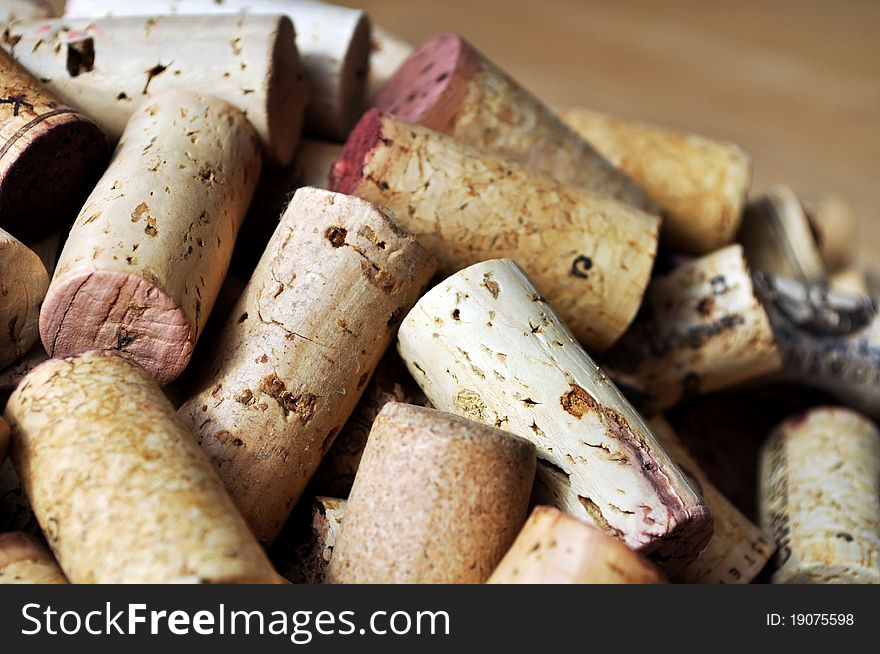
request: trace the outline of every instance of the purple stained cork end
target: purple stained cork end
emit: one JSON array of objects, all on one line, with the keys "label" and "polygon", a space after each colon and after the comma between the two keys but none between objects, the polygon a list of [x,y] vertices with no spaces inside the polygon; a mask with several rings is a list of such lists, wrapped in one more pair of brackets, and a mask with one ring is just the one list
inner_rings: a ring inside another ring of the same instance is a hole
[{"label": "purple stained cork end", "polygon": [[406,121],[420,124],[439,131],[450,131],[466,98],[469,84],[482,67],[482,57],[473,47],[459,35],[454,33],[443,33],[433,38],[414,51],[382,88],[374,100],[374,107],[397,116]]},{"label": "purple stained cork end", "polygon": [[363,177],[363,166],[369,154],[382,139],[382,124],[383,114],[377,109],[371,109],[365,113],[351,132],[342,151],[330,171],[330,188],[334,191],[355,196],[357,188]]}]

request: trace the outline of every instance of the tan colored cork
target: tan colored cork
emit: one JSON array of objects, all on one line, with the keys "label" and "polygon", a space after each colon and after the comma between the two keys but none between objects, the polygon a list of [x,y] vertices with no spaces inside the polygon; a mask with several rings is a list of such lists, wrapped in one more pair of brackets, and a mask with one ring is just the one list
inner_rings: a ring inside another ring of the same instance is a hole
[{"label": "tan colored cork", "polygon": [[13,429],[13,459],[41,526],[63,570],[73,583],[168,583],[172,582],[269,583],[278,578],[264,553],[235,508],[215,471],[156,383],[128,357],[112,351],[96,351],[49,361],[30,374],[11,397],[4,416]]},{"label": "tan colored cork", "polygon": [[633,392],[640,409],[649,413],[663,410],[692,397],[718,390],[781,370],[784,364],[767,314],[756,292],[742,246],[732,245],[678,267],[668,274],[655,278],[648,287],[641,313],[629,331],[603,358],[607,371],[622,386]]},{"label": "tan colored cork", "polygon": [[69,583],[52,555],[42,542],[32,535],[20,532],[0,533],[0,585],[15,584],[65,584]]},{"label": "tan colored cork", "polygon": [[625,174],[616,168],[538,99],[482,54],[459,34],[443,33],[421,45],[386,83],[373,102],[373,107],[398,115],[403,119],[446,134],[480,149],[544,172],[562,182],[613,198],[639,209],[653,212],[656,208],[642,189]]},{"label": "tan colored cork", "polygon": [[391,401],[424,406],[427,400],[421,390],[409,374],[404,364],[394,349],[390,349],[379,363],[355,409],[337,436],[310,482],[310,490],[318,495],[348,498],[372,425],[384,405]]},{"label": "tan colored cork", "polygon": [[49,3],[42,0],[2,0],[0,3],[0,23],[6,23],[18,20],[22,20],[42,18],[47,18],[53,15],[52,8]]},{"label": "tan colored cork", "polygon": [[829,277],[828,284],[831,289],[841,293],[866,296],[870,294],[868,278],[865,270],[856,266],[848,266],[840,269]]},{"label": "tan colored cork", "polygon": [[365,98],[368,106],[371,106],[377,94],[385,84],[412,53],[414,49],[414,45],[398,36],[379,26],[374,25],[372,30],[369,60],[369,68]]},{"label": "tan colored cork", "polygon": [[753,271],[794,278],[807,282],[824,282],[826,277],[826,270],[814,234],[801,204],[794,192],[788,186],[778,186],[748,203],[746,207],[738,239],[743,244],[750,267]]},{"label": "tan colored cork", "polygon": [[308,584],[322,584],[325,580],[327,568],[331,559],[336,540],[347,505],[346,500],[321,496],[317,496],[312,503],[310,521],[303,540],[295,544],[291,551],[284,552],[280,555],[281,561],[277,566],[280,572],[293,583]]},{"label": "tan colored cork", "polygon": [[472,266],[443,281],[422,297],[401,325],[397,347],[408,368],[434,406],[520,435],[537,445],[539,456],[563,471],[593,523],[658,562],[664,570],[674,569],[699,555],[712,533],[712,520],[706,505],[656,440],[647,424],[573,337],[560,318],[520,268],[511,260],[494,260]]},{"label": "tan colored cork", "polygon": [[185,90],[210,94],[240,109],[256,129],[270,161],[282,165],[290,162],[298,144],[308,93],[295,43],[294,30],[289,20],[281,16],[152,16],[147,18],[83,19],[59,19],[20,22],[9,26],[3,47],[60,98],[94,119],[114,142],[121,136],[130,117],[145,103],[167,90]]},{"label": "tan colored cork", "polygon": [[[64,104],[42,86],[40,82],[6,53],[0,50],[0,227],[25,240],[41,238],[69,222],[105,166],[108,151],[106,139],[96,124],[84,115]],[[0,43],[10,40],[7,27],[0,38]]]},{"label": "tan colored cork", "polygon": [[512,546],[488,580],[489,584],[661,584],[666,583],[660,572],[651,564],[619,540],[552,507],[537,505]]},{"label": "tan colored cork", "polygon": [[180,14],[199,15],[202,22],[211,14],[236,14],[235,18],[251,20],[263,14],[288,16],[295,26],[297,47],[300,53],[310,94],[305,121],[306,133],[321,138],[344,139],[361,112],[366,82],[371,39],[371,26],[368,16],[362,10],[307,0],[166,0],[154,0],[150,2],[120,2],[116,0],[68,0],[65,12],[67,16],[149,16],[159,14]]},{"label": "tan colored cork", "polygon": [[298,189],[255,272],[198,376],[196,390],[179,411],[205,449],[255,533],[265,543],[273,540],[354,407],[402,319],[433,275],[434,263],[412,235],[399,230],[383,210],[357,198],[311,188]]},{"label": "tan colored cork", "polygon": [[852,206],[844,199],[831,193],[814,198],[801,198],[801,202],[813,233],[824,265],[828,272],[838,272],[855,262],[859,247],[859,223]]},{"label": "tan colored cork", "polygon": [[[448,275],[481,260],[509,257],[514,259],[526,270],[586,348],[607,349],[623,332],[635,316],[648,281],[657,248],[658,219],[618,202],[559,182],[518,165],[481,153],[449,137],[386,115],[368,112],[359,124],[334,168],[333,188],[390,207],[401,225],[412,232],[439,258],[441,272]],[[370,143],[364,152],[364,138]]]},{"label": "tan colored cork", "polygon": [[772,579],[774,583],[880,583],[880,433],[873,423],[853,411],[842,408],[821,407],[789,419],[778,426],[764,446],[760,466],[760,510],[763,529],[774,537],[779,548]]},{"label": "tan colored cork", "polygon": [[348,503],[327,573],[328,583],[483,583],[513,542],[526,517],[535,468],[535,448],[530,443],[511,434],[446,413],[399,403],[386,403],[374,423]]},{"label": "tan colored cork", "polygon": [[40,329],[43,344],[51,356],[63,356],[97,348],[121,350],[131,355],[163,385],[172,381],[183,371],[201,334],[227,270],[235,238],[253,194],[261,168],[258,137],[242,112],[214,97],[181,91],[172,91],[154,97],[133,115],[110,165],[80,213],[67,240],[41,312]]},{"label": "tan colored cork", "polygon": [[0,369],[6,368],[22,357],[34,346],[39,336],[39,317],[40,307],[49,285],[49,278],[45,267],[39,256],[10,234],[0,228]]},{"label": "tan colored cork", "polygon": [[686,566],[671,579],[679,583],[724,584],[749,584],[760,573],[776,550],[776,546],[713,485],[697,462],[680,441],[679,437],[665,418],[658,417],[649,421],[652,431],[672,458],[698,489],[704,498],[714,519],[715,529],[711,539],[699,557]]},{"label": "tan colored cork", "polygon": [[562,113],[562,119],[612,163],[638,183],[663,212],[662,235],[664,242],[674,249],[699,254],[705,254],[730,243],[736,235],[752,177],[751,156],[737,145],[641,122],[582,109],[573,109]]}]

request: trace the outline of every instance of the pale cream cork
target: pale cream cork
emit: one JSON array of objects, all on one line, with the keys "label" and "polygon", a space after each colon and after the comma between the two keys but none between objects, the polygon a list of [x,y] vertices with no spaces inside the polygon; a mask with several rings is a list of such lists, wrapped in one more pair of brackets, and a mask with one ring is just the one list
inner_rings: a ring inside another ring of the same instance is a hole
[{"label": "pale cream cork", "polygon": [[533,279],[586,348],[606,349],[621,335],[634,318],[648,282],[657,249],[658,219],[621,203],[557,181],[525,167],[480,152],[443,134],[403,122],[394,116],[372,112],[363,117],[334,168],[333,188],[392,208],[401,226],[415,233],[439,259],[441,272],[448,275],[481,260],[509,257],[515,259]]},{"label": "pale cream cork", "polygon": [[398,402],[422,406],[429,404],[423,393],[410,375],[394,348],[388,350],[378,365],[356,407],[337,436],[308,486],[312,492],[318,495],[348,498],[373,423],[384,405],[390,402]]},{"label": "pale cream cork", "polygon": [[846,294],[866,296],[870,294],[868,275],[864,269],[856,266],[849,266],[838,270],[829,276],[828,283],[830,289]]},{"label": "pale cream cork", "polygon": [[649,421],[652,431],[676,463],[691,480],[704,498],[714,518],[715,529],[711,539],[698,558],[690,563],[671,578],[674,582],[709,584],[719,583],[730,584],[750,584],[762,570],[776,550],[775,544],[762,533],[761,529],[740,512],[711,482],[665,418],[658,417]]},{"label": "pale cream cork", "polygon": [[637,182],[663,212],[662,238],[669,247],[686,252],[705,254],[730,243],[736,236],[752,177],[751,156],[738,145],[642,122],[582,109],[571,109],[562,113],[563,120],[611,162]]},{"label": "pale cream cork", "polygon": [[278,576],[230,499],[215,471],[156,383],[128,357],[112,351],[95,351],[72,357],[50,360],[31,373],[11,397],[4,414],[13,431],[12,457],[41,526],[64,572],[72,583],[272,583]]},{"label": "pale cream cork", "polygon": [[335,543],[327,574],[328,583],[483,583],[513,542],[526,517],[535,468],[535,449],[530,442],[508,433],[446,413],[399,403],[386,403],[374,423]]},{"label": "pale cream cork", "polygon": [[666,583],[660,572],[650,563],[617,539],[552,507],[537,505],[512,546],[488,580],[489,584],[661,584]]},{"label": "pale cream cork", "polygon": [[40,333],[47,352],[53,356],[64,356],[92,349],[116,349],[128,353],[163,385],[173,381],[187,365],[206,322],[227,271],[235,239],[256,186],[261,166],[258,137],[241,111],[213,97],[182,91],[171,91],[152,98],[135,113],[127,127],[110,166],[80,212],[63,250],[40,315]]},{"label": "pale cream cork", "polygon": [[606,369],[617,382],[633,393],[641,410],[651,413],[666,409],[684,400],[777,372],[783,368],[783,362],[769,318],[752,282],[752,276],[741,246],[732,245],[682,265],[671,272],[655,278],[649,285],[640,314],[630,329],[603,358]]},{"label": "pale cream cork", "polygon": [[763,448],[760,467],[760,511],[763,529],[773,536],[779,547],[772,579],[774,583],[880,583],[880,433],[873,423],[853,411],[844,408],[822,407],[789,419],[778,426]]},{"label": "pale cream cork", "polygon": [[827,271],[831,273],[838,272],[853,264],[857,258],[859,247],[859,224],[858,219],[851,205],[842,197],[832,194],[824,194],[817,197],[801,198],[801,202],[813,233],[823,262]]},{"label": "pale cream cork", "polygon": [[434,262],[411,234],[399,230],[384,210],[357,198],[311,188],[298,189],[248,285],[219,336],[205,365],[197,373],[195,390],[179,411],[209,456],[256,534],[264,542],[272,542],[355,406],[402,319],[432,277]]},{"label": "pale cream cork", "polygon": [[630,177],[616,168],[536,97],[478,51],[459,34],[443,33],[421,45],[385,84],[373,101],[373,106],[409,121],[449,135],[480,149],[546,173],[562,182],[613,198],[639,209],[654,212],[655,205]]},{"label": "pale cream cork", "polygon": [[65,584],[69,583],[51,553],[40,540],[29,534],[18,532],[0,533],[0,585],[49,584]]},{"label": "pale cream cork", "polygon": [[704,502],[654,437],[648,425],[584,350],[522,270],[511,260],[494,260],[472,266],[443,281],[422,297],[401,325],[397,347],[408,368],[434,406],[517,434],[535,443],[539,456],[563,471],[592,523],[658,562],[663,570],[672,570],[698,556],[712,534],[712,519]]},{"label": "pale cream cork", "polygon": [[[103,169],[108,155],[107,142],[99,127],[89,118],[63,103],[9,55],[0,50],[0,227],[23,241],[42,238],[69,223]],[[0,45],[13,40],[6,27],[0,40]]]},{"label": "pale cream cork", "polygon": [[0,227],[0,369],[6,368],[22,357],[32,348],[39,338],[39,314],[41,305],[49,285],[49,278],[45,267],[39,256],[13,236]]},{"label": "pale cream cork", "polygon": [[262,15],[287,15],[296,29],[296,45],[299,50],[310,94],[305,120],[305,129],[308,134],[323,138],[344,139],[361,112],[367,76],[371,38],[371,25],[368,17],[362,10],[307,0],[171,0],[153,0],[149,2],[120,2],[116,0],[68,0],[65,12],[67,16],[148,16],[156,14],[180,14],[199,15],[199,22],[214,14],[234,14],[237,19],[252,19]]},{"label": "pale cream cork", "polygon": [[750,267],[757,272],[789,277],[811,283],[824,282],[827,274],[816,239],[801,203],[790,187],[780,185],[749,202],[745,209],[738,239],[743,245]]},{"label": "pale cream cork", "polygon": [[283,165],[290,162],[298,144],[309,90],[296,48],[294,30],[288,18],[280,16],[153,16],[145,17],[90,19],[57,19],[19,22],[8,27],[4,48],[61,99],[94,119],[114,142],[120,137],[132,115],[146,102],[168,90],[184,90],[210,94],[242,110],[259,135],[266,154],[272,162]]}]

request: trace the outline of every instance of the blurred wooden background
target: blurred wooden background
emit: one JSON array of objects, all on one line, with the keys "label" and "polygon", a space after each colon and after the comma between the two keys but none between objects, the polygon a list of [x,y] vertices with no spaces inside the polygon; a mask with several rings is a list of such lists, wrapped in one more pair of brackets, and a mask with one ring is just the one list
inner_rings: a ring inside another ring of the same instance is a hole
[{"label": "blurred wooden background", "polygon": [[418,44],[440,31],[458,31],[540,97],[555,107],[587,107],[686,129],[737,142],[752,152],[755,166],[754,192],[785,181],[803,195],[834,191],[851,201],[862,223],[862,253],[876,270],[880,265],[880,0],[668,0],[364,0],[340,3],[367,9],[374,22]]}]

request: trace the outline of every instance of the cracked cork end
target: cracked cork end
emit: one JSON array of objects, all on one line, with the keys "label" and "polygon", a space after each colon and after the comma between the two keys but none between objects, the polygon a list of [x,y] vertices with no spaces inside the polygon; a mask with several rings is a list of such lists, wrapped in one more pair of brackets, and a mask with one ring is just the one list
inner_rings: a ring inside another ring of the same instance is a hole
[{"label": "cracked cork end", "polygon": [[467,95],[468,85],[481,68],[481,56],[471,45],[456,33],[443,33],[426,42],[407,59],[381,89],[373,103],[374,107],[393,114],[406,121],[416,123],[441,131],[451,128]]},{"label": "cracked cork end", "polygon": [[44,302],[40,317],[40,332],[44,347],[51,357],[64,357],[96,349],[115,350],[128,354],[161,385],[170,383],[183,371],[191,358],[194,345],[194,331],[180,307],[159,287],[135,275],[109,271],[92,271],[73,275],[52,286]]}]

